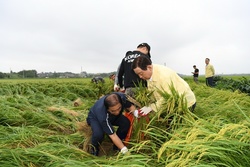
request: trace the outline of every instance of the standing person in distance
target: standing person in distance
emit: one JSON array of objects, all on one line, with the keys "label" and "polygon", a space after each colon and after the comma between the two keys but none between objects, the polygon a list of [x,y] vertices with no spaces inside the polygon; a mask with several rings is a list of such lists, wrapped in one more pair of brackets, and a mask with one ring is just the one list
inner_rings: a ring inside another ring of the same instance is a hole
[{"label": "standing person in distance", "polygon": [[163,90],[170,94],[171,92],[170,87],[171,83],[179,94],[184,94],[185,97],[187,102],[187,105],[190,109],[193,112],[196,105],[196,98],[193,92],[186,81],[181,78],[176,72],[169,68],[165,66],[156,64],[152,64],[151,60],[143,56],[140,56],[135,59],[132,65],[132,68],[137,75],[141,78],[145,80],[147,80],[149,90],[154,92],[154,95],[156,99],[156,103],[149,106],[144,107],[140,109],[140,114],[142,115],[146,115],[153,110],[157,112],[158,110],[164,102],[164,99],[157,91],[153,91],[159,89],[160,90],[164,89]]},{"label": "standing person in distance", "polygon": [[194,81],[196,82],[194,83],[198,83],[199,69],[195,66],[197,65],[193,65],[194,71],[193,73],[192,71]]},{"label": "standing person in distance", "polygon": [[210,64],[210,60],[211,59],[207,58],[205,60],[206,67],[205,65],[205,71],[206,85],[212,87],[216,86],[214,84],[214,83],[213,79],[215,74],[215,71],[213,65]]},{"label": "standing person in distance", "polygon": [[146,43],[142,43],[138,45],[136,50],[132,51],[128,51],[122,61],[117,71],[117,81],[114,86],[114,90],[116,91],[120,90],[119,89],[124,87],[125,91],[125,94],[127,94],[132,97],[134,97],[134,89],[141,84],[143,85],[141,86],[147,86],[147,82],[144,80],[138,77],[131,68],[132,62],[133,64],[134,59],[140,56],[144,56],[150,59],[151,57],[150,53],[151,47]]},{"label": "standing person in distance", "polygon": [[[138,117],[138,111],[133,103],[129,101],[124,93],[118,92],[114,92],[104,96],[97,101],[90,109],[87,119],[87,123],[91,126],[92,132],[91,143],[92,145],[91,150],[91,154],[98,156],[99,152],[99,147],[102,142],[104,138],[104,134],[107,134],[110,138],[114,145],[113,149],[120,149],[121,153],[125,154],[129,149],[124,145],[123,141],[126,137],[130,126],[130,122],[128,118],[123,115],[123,110],[133,113],[135,117]],[[113,126],[118,126],[117,132],[114,130]]]}]

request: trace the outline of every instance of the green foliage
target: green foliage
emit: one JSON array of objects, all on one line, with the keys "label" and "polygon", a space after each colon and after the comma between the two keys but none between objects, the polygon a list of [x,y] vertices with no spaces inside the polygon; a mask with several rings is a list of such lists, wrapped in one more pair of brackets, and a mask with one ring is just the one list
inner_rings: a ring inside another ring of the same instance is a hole
[{"label": "green foliage", "polygon": [[7,77],[8,76],[4,73],[0,72],[0,79]]},{"label": "green foliage", "polygon": [[135,97],[134,97],[136,101],[138,101],[141,105],[141,107],[145,106],[149,106],[148,105],[155,102],[156,101],[154,96],[153,95],[154,91],[149,91],[146,87],[141,84],[143,83],[139,83],[138,87],[136,87],[135,93]]},{"label": "green foliage", "polygon": [[107,80],[109,81],[103,82],[91,83],[92,89],[93,90],[95,91],[95,95],[97,98],[98,100],[101,96],[111,93],[113,90],[113,82],[111,80]]},{"label": "green foliage", "polygon": [[38,74],[37,76],[37,71],[35,70],[24,70],[17,73],[18,74],[20,78],[37,78]]},{"label": "green foliage", "polygon": [[[219,165],[226,166],[246,166],[249,164],[250,160],[248,157],[250,154],[249,148],[249,126],[236,124],[222,124],[222,122],[217,120],[211,120],[207,121],[203,119],[198,119],[191,124],[187,124],[181,129],[180,129],[173,134],[170,140],[162,144],[158,155],[158,159],[161,160],[165,159],[166,164],[170,166],[196,166],[209,164],[215,166]],[[213,119],[217,119],[216,117]]]},{"label": "green foliage", "polygon": [[[148,90],[145,86],[142,85],[142,83],[139,83],[138,87],[136,87],[135,93],[135,97],[134,97],[136,101],[140,103],[140,106],[138,106],[138,109],[144,106],[148,106],[150,104],[155,102],[155,99],[153,95],[153,92]],[[145,137],[144,132],[147,128],[147,126],[149,122],[149,116],[145,116],[147,117],[140,117],[139,119],[135,119],[133,125],[133,139],[137,142],[139,142],[145,140]]]},{"label": "green foliage", "polygon": [[179,94],[175,89],[173,83],[169,86],[171,93],[167,93],[164,89],[161,90],[157,90],[162,97],[164,98],[164,102],[161,107],[159,111],[157,111],[157,113],[158,121],[167,123],[168,125],[172,130],[176,128],[181,124],[182,118],[183,116],[187,115],[189,111],[187,106],[187,102],[185,98],[185,94]]},{"label": "green foliage", "polygon": [[[198,104],[194,114],[189,112],[183,102],[182,97],[171,87],[171,95],[163,91],[160,91],[161,95],[165,98],[166,103],[162,106],[162,110],[158,111],[160,113],[155,113],[151,120],[147,125],[147,129],[143,131],[147,138],[148,139],[134,144],[134,148],[136,152],[142,154],[148,158],[157,159],[158,166],[247,166],[250,161],[249,157],[250,153],[249,149],[250,143],[250,127],[249,116],[250,100],[248,96],[242,94],[234,93],[227,91],[219,91],[213,88],[208,87],[204,85],[192,84],[191,85],[196,95]],[[176,120],[169,126],[168,117],[173,113]],[[178,120],[179,117],[181,121]]]},{"label": "green foliage", "polygon": [[[137,128],[129,145],[130,154],[122,155],[120,153],[110,156],[95,157],[82,150],[82,146],[85,142],[84,135],[78,129],[78,123],[85,120],[89,109],[100,95],[112,92],[113,82],[107,82],[103,85],[99,87],[90,83],[89,79],[45,79],[43,80],[22,80],[0,81],[0,162],[1,166],[39,167],[46,166],[53,167],[64,166],[111,166],[135,166],[139,167],[162,166],[176,166],[180,167],[193,166],[248,166],[250,162],[250,109],[250,99],[248,95],[234,91],[220,90],[208,87],[201,83],[196,85],[191,79],[189,83],[196,96],[197,102],[197,106],[194,113],[190,113],[187,107],[183,96],[178,94],[172,87],[170,95],[160,90],[156,90],[164,97],[165,102],[158,112],[150,112],[148,121],[144,116],[139,121],[134,123]],[[148,92],[147,89],[139,87],[135,99],[143,105],[147,105],[155,101],[152,92]],[[72,104],[76,97],[82,99],[83,105],[76,107]],[[173,122],[169,124],[170,116]],[[51,110],[52,106],[57,109]]]},{"label": "green foliage", "polygon": [[250,79],[248,79],[245,77],[240,78],[237,80],[235,80],[231,78],[225,78],[218,76],[214,79],[216,79],[216,88],[221,89],[228,89],[232,91],[236,91],[237,90],[243,93],[245,93],[249,95],[250,97]]}]

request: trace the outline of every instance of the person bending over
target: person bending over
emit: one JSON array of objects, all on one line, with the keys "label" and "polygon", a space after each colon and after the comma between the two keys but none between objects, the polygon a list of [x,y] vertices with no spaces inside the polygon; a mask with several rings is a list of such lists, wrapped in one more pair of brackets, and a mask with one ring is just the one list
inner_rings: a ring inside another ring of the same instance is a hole
[{"label": "person bending over", "polygon": [[[139,56],[141,57],[138,57],[133,61],[132,68],[137,75],[141,78],[145,80],[147,80],[148,88],[150,91],[157,90],[162,90],[162,89],[168,93],[171,94],[170,85],[174,84],[173,85],[176,91],[180,94],[184,94],[187,104],[191,111],[194,111],[194,109],[196,105],[196,99],[194,94],[186,81],[181,78],[176,72],[169,68],[165,66],[156,64],[152,64],[151,60],[143,56]],[[152,104],[151,105],[145,108],[141,111],[141,114],[145,115],[152,111],[152,110],[156,112],[157,112],[159,108],[160,108],[164,101],[164,98],[156,91],[154,91],[154,95],[156,99],[157,102]]]},{"label": "person bending over", "polygon": [[[123,141],[126,137],[127,134],[130,127],[130,121],[123,114],[124,109],[128,112],[134,112],[136,109],[138,115],[138,112],[135,107],[129,100],[128,102],[127,96],[123,93],[119,92],[115,92],[104,96],[97,101],[90,109],[87,119],[87,123],[91,126],[92,132],[91,143],[92,145],[91,150],[91,154],[98,156],[99,152],[99,147],[102,142],[104,138],[104,134],[108,135],[112,141],[114,145],[114,149],[116,148],[120,149],[121,153],[125,154],[129,149],[124,145]],[[119,127],[116,132],[113,127],[114,125]]]}]

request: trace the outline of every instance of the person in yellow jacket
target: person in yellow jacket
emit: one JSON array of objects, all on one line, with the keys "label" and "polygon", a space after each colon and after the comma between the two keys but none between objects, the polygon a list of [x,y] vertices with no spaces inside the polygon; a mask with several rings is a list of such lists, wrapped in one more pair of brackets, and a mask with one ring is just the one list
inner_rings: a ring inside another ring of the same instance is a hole
[{"label": "person in yellow jacket", "polygon": [[205,66],[205,71],[206,85],[212,87],[214,87],[214,83],[213,78],[215,74],[215,71],[213,65],[210,64],[210,60],[211,59],[207,58],[205,60],[206,68]]},{"label": "person in yellow jacket", "polygon": [[[147,80],[148,88],[151,92],[151,90],[160,89],[165,91],[170,94],[171,93],[170,86],[172,83],[175,89],[175,90],[179,92],[179,94],[184,94],[185,97],[187,102],[187,106],[191,108],[191,111],[193,111],[196,105],[196,98],[193,92],[187,82],[179,76],[176,72],[171,69],[167,67],[162,65],[152,64],[151,60],[146,58],[145,56],[139,56],[133,61],[132,68],[137,75],[141,78],[145,80]],[[158,94],[157,91],[154,91],[154,95],[156,99],[156,103],[155,104],[151,104],[150,106],[146,108],[142,108],[141,112],[139,112],[143,115],[147,115],[152,110],[157,112],[157,108],[161,106],[163,102],[163,97]]]}]

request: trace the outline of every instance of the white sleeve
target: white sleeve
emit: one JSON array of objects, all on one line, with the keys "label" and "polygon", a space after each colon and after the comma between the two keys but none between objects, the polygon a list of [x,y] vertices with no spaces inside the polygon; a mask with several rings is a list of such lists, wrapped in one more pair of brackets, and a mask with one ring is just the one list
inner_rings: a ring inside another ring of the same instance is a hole
[{"label": "white sleeve", "polygon": [[114,84],[118,85],[119,84],[118,79],[118,74],[120,69],[120,65],[122,64],[120,64],[117,69],[117,72],[116,72]]}]

